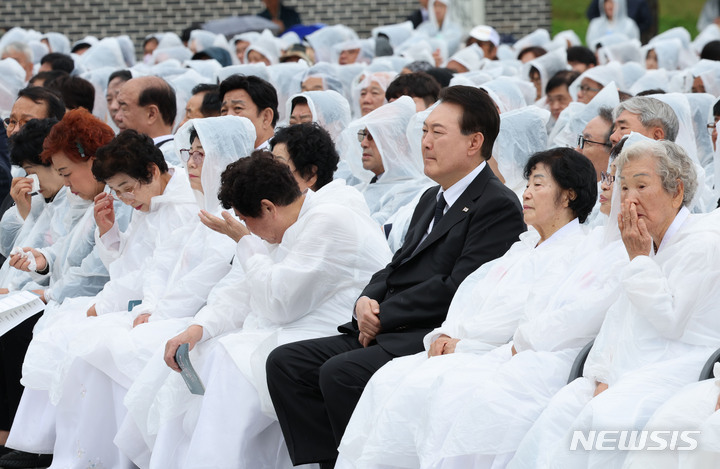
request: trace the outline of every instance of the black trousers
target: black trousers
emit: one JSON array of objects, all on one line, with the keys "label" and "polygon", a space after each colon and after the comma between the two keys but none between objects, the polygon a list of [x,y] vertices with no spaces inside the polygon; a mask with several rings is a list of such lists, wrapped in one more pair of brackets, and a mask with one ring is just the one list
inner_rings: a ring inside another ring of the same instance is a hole
[{"label": "black trousers", "polygon": [[333,461],[337,458],[337,448],[354,409],[368,381],[379,368],[395,357],[376,344],[363,348],[354,335],[340,335],[331,337],[303,341],[280,346],[270,354],[266,365],[269,390],[293,464],[297,465],[310,463]]},{"label": "black trousers", "polygon": [[38,320],[42,315],[42,311],[24,321],[19,325],[0,337],[0,430],[10,431],[24,388],[20,383],[22,375],[22,367],[25,355],[33,335],[33,328]]}]

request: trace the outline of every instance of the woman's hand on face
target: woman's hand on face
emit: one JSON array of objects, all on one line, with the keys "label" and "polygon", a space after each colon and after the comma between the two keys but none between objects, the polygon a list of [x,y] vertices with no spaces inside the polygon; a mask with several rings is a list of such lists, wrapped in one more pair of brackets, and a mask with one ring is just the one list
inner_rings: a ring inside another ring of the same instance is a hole
[{"label": "woman's hand on face", "polygon": [[115,222],[115,217],[113,199],[109,193],[103,192],[94,197],[94,217],[99,230],[100,236],[102,236],[112,228]]},{"label": "woman's hand on face", "polygon": [[620,230],[623,241],[631,261],[638,256],[649,255],[653,245],[653,240],[647,229],[645,221],[638,218],[636,206],[633,202],[622,202],[621,212],[618,216],[618,226]]},{"label": "woman's hand on face", "polygon": [[232,216],[229,212],[225,211],[222,212],[222,218],[215,216],[204,210],[201,210],[199,216],[202,223],[209,228],[217,232],[228,236],[237,242],[243,237],[250,234],[250,233],[246,226]]},{"label": "woman's hand on face", "polygon": [[18,211],[18,214],[24,219],[26,219],[30,212],[31,208],[31,198],[30,191],[32,190],[33,180],[26,177],[17,177],[12,180],[10,191],[10,195],[14,201]]}]

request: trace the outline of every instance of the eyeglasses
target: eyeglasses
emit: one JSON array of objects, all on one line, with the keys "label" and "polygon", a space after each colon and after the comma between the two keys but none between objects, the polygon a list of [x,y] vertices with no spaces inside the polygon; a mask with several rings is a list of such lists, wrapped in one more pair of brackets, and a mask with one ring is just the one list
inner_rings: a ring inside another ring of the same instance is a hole
[{"label": "eyeglasses", "polygon": [[710,123],[708,124],[707,125],[707,129],[712,133],[716,128],[716,124],[714,123]]},{"label": "eyeglasses", "polygon": [[612,175],[605,171],[601,171],[601,183],[610,185],[613,184],[614,180],[615,180],[615,176]]},{"label": "eyeglasses", "polygon": [[122,201],[126,203],[130,203],[135,200],[135,196],[134,192],[136,191],[140,184],[137,180],[131,189],[123,190],[119,191],[111,188],[111,194],[117,199]]},{"label": "eyeglasses", "polygon": [[579,135],[578,136],[577,143],[577,147],[581,149],[584,149],[585,144],[588,143],[600,145],[606,147],[611,147],[611,143],[607,143],[592,141],[587,139],[581,134]]},{"label": "eyeglasses", "polygon": [[194,151],[191,149],[180,149],[180,155],[183,161],[186,165],[191,158],[196,165],[200,165],[204,160],[205,155],[204,152],[198,150]]},{"label": "eyeglasses", "polygon": [[579,87],[579,91],[582,91],[583,93],[592,92],[599,92],[603,89],[599,88],[596,88],[590,87],[586,85],[580,85]]},{"label": "eyeglasses", "polygon": [[11,120],[10,118],[4,118],[3,121],[4,128],[8,131],[12,131],[14,128],[18,123],[15,119]]},{"label": "eyeglasses", "polygon": [[373,141],[373,137],[367,129],[362,130],[358,131],[357,136],[359,142],[362,143],[362,142],[367,136],[368,141]]}]

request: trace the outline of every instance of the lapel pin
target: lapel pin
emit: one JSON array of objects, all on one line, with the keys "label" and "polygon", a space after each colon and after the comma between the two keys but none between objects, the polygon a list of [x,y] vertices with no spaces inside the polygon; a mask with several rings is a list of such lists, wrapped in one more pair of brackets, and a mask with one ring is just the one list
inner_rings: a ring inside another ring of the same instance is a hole
[{"label": "lapel pin", "polygon": [[467,207],[465,207],[461,210],[464,212],[468,212],[469,210],[469,208]]}]

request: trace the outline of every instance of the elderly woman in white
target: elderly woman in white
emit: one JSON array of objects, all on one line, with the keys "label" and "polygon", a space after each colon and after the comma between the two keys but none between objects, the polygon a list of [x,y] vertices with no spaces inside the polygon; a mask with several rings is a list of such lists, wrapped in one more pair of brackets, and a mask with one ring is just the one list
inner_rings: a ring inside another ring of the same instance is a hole
[{"label": "elderly woman in white", "polygon": [[620,271],[621,292],[607,314],[584,369],[584,377],[575,380],[557,394],[526,436],[508,467],[620,467],[628,451],[569,450],[573,431],[582,431],[586,437],[591,430],[641,430],[656,408],[684,385],[697,379],[703,363],[720,341],[720,323],[716,310],[719,298],[716,286],[720,278],[720,232],[701,222],[703,215],[691,215],[687,208],[697,187],[694,165],[682,148],[668,141],[645,141],[627,145],[615,162],[622,203],[618,224],[630,263]]},{"label": "elderly woman in white", "polygon": [[[333,334],[341,318],[350,310],[360,291],[372,274],[389,260],[390,252],[382,234],[370,216],[362,196],[355,189],[339,184],[329,184],[317,192],[309,190],[302,193],[288,170],[283,168],[266,153],[258,153],[229,167],[223,177],[222,199],[226,206],[231,205],[248,227],[239,240],[234,261],[242,266],[246,275],[235,284],[232,304],[226,309],[202,309],[185,331],[167,342],[164,361],[175,371],[180,371],[173,356],[181,343],[189,342],[193,361],[206,387],[204,397],[191,396],[180,376],[162,365],[160,357],[150,363],[128,394],[127,402],[136,402],[151,397],[144,410],[134,410],[132,424],[138,428],[152,454],[139,452],[132,460],[141,467],[282,467],[289,464],[279,427],[274,417],[265,379],[266,356],[278,345]],[[123,433],[124,447],[133,452],[132,438]],[[266,241],[249,236],[250,231]]]},{"label": "elderly woman in white", "polygon": [[[556,148],[534,155],[527,163],[524,173],[529,182],[523,198],[524,220],[535,229],[525,232],[503,257],[480,268],[463,282],[455,295],[445,323],[425,338],[426,352],[393,360],[376,373],[363,393],[341,442],[338,467],[435,467],[435,458],[452,455],[430,445],[444,443],[443,432],[452,431],[452,420],[459,419],[475,398],[464,394],[501,378],[494,370],[507,364],[508,370],[521,368],[525,357],[532,356],[535,340],[531,340],[556,288],[577,262],[593,250],[585,245],[586,237],[580,226],[594,204],[597,191],[591,163],[572,149]],[[544,378],[542,382],[565,381],[574,354],[564,351],[556,361],[566,364],[567,370]],[[486,409],[499,416],[512,413],[482,396],[477,401],[489,403]],[[474,435],[476,428],[464,435],[457,435],[457,443],[467,443]],[[504,396],[503,390],[486,388],[486,397]],[[531,368],[543,359],[534,358],[527,362]],[[435,413],[437,405],[447,404],[443,412]],[[572,347],[582,346],[585,339],[579,339]],[[480,384],[471,378],[477,372]],[[514,334],[517,341],[507,342]],[[526,329],[517,329],[523,323]]]}]

